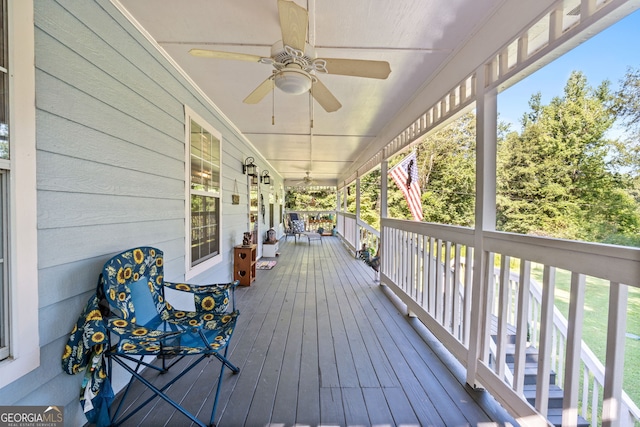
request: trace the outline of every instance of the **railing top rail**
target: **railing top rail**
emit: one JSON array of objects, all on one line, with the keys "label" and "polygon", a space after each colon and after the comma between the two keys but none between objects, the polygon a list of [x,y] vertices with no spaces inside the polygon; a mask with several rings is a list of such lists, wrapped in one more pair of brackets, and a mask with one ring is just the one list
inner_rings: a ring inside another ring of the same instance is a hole
[{"label": "railing top rail", "polygon": [[357,225],[365,229],[369,232],[379,237],[380,236],[380,232],[367,223],[361,220],[357,220]]},{"label": "railing top rail", "polygon": [[326,210],[286,210],[286,213],[291,213],[310,214],[336,214],[335,210],[328,209]]},{"label": "railing top rail", "polygon": [[484,247],[487,251],[498,253],[506,253],[512,256],[599,278],[640,288],[640,248],[634,248],[596,243],[581,242],[533,236],[528,236],[502,232],[485,232]]},{"label": "railing top rail", "polygon": [[390,227],[431,237],[465,245],[473,245],[475,232],[470,228],[439,224],[386,218],[381,219],[381,227]]},{"label": "railing top rail", "polygon": [[356,219],[356,215],[351,213],[345,212],[337,212],[337,214],[341,215],[347,218]]}]

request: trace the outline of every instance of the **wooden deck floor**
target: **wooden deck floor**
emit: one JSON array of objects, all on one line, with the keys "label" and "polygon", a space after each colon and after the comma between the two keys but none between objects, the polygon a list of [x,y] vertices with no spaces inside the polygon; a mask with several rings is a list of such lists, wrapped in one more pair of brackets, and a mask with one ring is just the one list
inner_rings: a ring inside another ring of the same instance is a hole
[{"label": "wooden deck floor", "polygon": [[[513,422],[486,392],[472,390],[464,385],[464,377],[438,345],[420,325],[403,314],[388,296],[388,289],[374,282],[373,270],[349,255],[336,237],[324,237],[322,241],[282,241],[277,265],[271,270],[258,272],[253,286],[239,288],[236,294],[241,315],[229,348],[229,359],[242,370],[235,376],[226,370],[216,421],[218,426],[422,426],[503,425]],[[205,421],[209,418],[219,365],[213,358],[172,386],[170,394]],[[124,425],[162,426],[189,425],[188,420],[157,398],[144,412],[133,417]],[[142,397],[147,394],[136,388],[131,393]]]}]

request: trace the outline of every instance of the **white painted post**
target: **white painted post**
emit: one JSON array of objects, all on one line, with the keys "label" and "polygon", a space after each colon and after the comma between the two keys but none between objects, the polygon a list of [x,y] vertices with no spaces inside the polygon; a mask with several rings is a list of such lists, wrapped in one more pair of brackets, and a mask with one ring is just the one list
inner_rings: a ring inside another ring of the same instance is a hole
[{"label": "white painted post", "polygon": [[357,251],[361,249],[360,236],[360,228],[359,224],[360,220],[360,178],[359,174],[356,178],[356,201],[355,199],[356,208],[355,217],[356,215],[355,226],[355,238],[354,242],[355,250]]},{"label": "white painted post", "polygon": [[487,69],[487,65],[482,65],[476,71],[474,80],[476,97],[476,192],[473,282],[469,345],[466,382],[473,387],[482,387],[477,381],[477,364],[482,355],[485,311],[489,309],[484,303],[484,296],[486,292],[485,273],[484,268],[485,252],[483,246],[483,231],[495,230],[496,184],[496,151],[497,129],[497,93],[495,89],[485,90],[486,77],[491,74],[491,70]]}]

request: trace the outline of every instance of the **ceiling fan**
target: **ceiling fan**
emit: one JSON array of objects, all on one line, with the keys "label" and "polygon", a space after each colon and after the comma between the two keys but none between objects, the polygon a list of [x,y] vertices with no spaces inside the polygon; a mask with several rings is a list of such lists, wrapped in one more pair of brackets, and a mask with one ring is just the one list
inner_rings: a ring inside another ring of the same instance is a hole
[{"label": "ceiling fan", "polygon": [[283,38],[272,45],[270,58],[256,55],[201,49],[190,49],[189,54],[199,57],[238,60],[268,64],[273,66],[272,74],[244,99],[243,103],[252,104],[259,103],[275,86],[287,94],[299,94],[310,92],[312,97],[328,112],[336,111],[341,108],[341,104],[323,83],[318,78],[316,73],[321,73],[382,79],[386,79],[391,72],[389,63],[384,61],[331,58],[317,58],[313,47],[307,43],[308,11],[291,0],[278,0],[279,19]]},{"label": "ceiling fan", "polygon": [[288,186],[291,187],[296,188],[300,191],[305,191],[310,187],[312,187],[316,185],[316,181],[311,177],[310,172],[311,171],[306,171],[306,176],[305,176],[299,181],[295,181],[291,182]]}]

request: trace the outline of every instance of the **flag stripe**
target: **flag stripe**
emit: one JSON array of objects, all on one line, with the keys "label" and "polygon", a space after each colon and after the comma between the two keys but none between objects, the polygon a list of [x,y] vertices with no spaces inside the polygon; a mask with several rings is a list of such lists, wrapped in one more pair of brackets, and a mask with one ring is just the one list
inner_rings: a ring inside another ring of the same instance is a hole
[{"label": "flag stripe", "polygon": [[421,201],[421,192],[418,179],[417,162],[417,158],[414,151],[388,172],[391,176],[398,187],[402,191],[411,213],[414,219],[420,221],[423,219],[423,215]]}]

